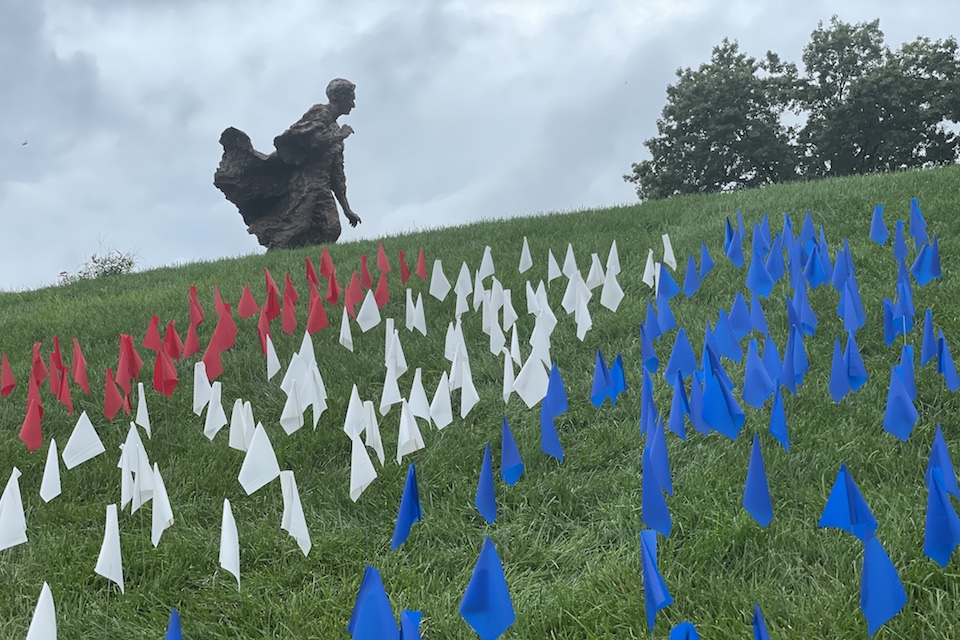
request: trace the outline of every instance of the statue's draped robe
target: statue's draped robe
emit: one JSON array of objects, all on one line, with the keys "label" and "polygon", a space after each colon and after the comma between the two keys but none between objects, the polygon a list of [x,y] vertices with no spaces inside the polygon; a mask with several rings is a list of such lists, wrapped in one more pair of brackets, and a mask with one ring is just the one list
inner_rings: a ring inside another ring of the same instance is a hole
[{"label": "statue's draped robe", "polygon": [[317,104],[306,112],[302,118],[274,140],[276,151],[268,155],[255,150],[247,134],[232,127],[225,130],[220,139],[224,152],[213,182],[239,210],[250,232],[268,249],[300,247],[335,242],[342,231],[333,189],[345,194],[345,180],[343,160],[343,143],[335,114],[327,104]]}]

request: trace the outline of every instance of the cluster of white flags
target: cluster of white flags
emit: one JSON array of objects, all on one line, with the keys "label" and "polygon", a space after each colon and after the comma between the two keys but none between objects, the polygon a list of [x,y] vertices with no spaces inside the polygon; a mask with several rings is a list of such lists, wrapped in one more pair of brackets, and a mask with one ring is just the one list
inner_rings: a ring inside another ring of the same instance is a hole
[{"label": "cluster of white flags", "polygon": [[[593,325],[588,304],[600,286],[600,305],[615,313],[624,295],[617,278],[621,270],[615,241],[603,265],[595,252],[585,279],[578,268],[572,246],[568,245],[562,268],[548,250],[546,283],[525,283],[526,312],[535,318],[526,359],[521,352],[514,295],[497,279],[490,246],[486,246],[478,269],[474,272],[463,262],[454,286],[446,279],[441,261],[436,259],[428,293],[442,302],[452,289],[456,296],[454,315],[447,328],[443,353],[450,366],[442,372],[430,400],[424,385],[422,368],[414,369],[406,396],[400,390],[409,368],[393,317],[385,320],[384,380],[378,408],[372,400],[363,400],[354,384],[342,428],[352,444],[349,496],[355,501],[378,476],[367,448],[373,450],[382,467],[386,460],[377,413],[383,420],[399,404],[396,460],[426,447],[419,421],[442,430],[454,422],[454,393],[459,391],[459,416],[463,420],[481,399],[474,384],[462,320],[467,311],[479,312],[491,355],[503,358],[503,399],[505,404],[515,392],[530,409],[545,398],[551,365],[550,340],[558,320],[547,299],[547,287],[560,276],[568,278],[560,306],[574,320],[580,341]],[[248,496],[279,478],[283,509],[280,527],[295,539],[305,556],[311,549],[310,535],[293,470],[281,470],[265,426],[254,419],[251,402],[236,398],[229,421],[223,407],[222,382],[209,382],[203,361],[194,364],[193,411],[203,418],[203,434],[212,441],[229,424],[228,447],[245,453],[237,478]],[[156,548],[164,531],[174,524],[174,515],[158,465],[150,461],[138,427],[151,439],[152,432],[144,385],[139,383],[136,415],[123,444],[117,467],[121,473],[120,510],[129,505],[132,513],[152,501],[152,543]],[[314,430],[327,407],[327,393],[310,334],[305,331],[300,349],[292,356],[279,385],[286,397],[279,423],[285,434],[292,435],[306,425],[305,412],[310,407]],[[39,494],[46,503],[60,495],[60,457],[68,471],[106,451],[94,426],[84,411],[59,457],[56,441],[50,443]],[[20,470],[14,468],[0,499],[0,550],[27,542],[26,524],[19,486]],[[104,538],[94,571],[124,590],[117,503],[107,505]],[[219,565],[240,583],[240,546],[230,500],[224,500]],[[45,583],[27,639],[54,638],[56,633],[53,596]],[[425,336],[427,329],[422,295],[406,288],[404,326]],[[365,333],[384,322],[372,291],[368,291],[357,313],[355,323]],[[271,381],[282,368],[271,338],[266,336],[267,379]],[[354,347],[349,315],[343,312],[339,344],[352,351]],[[651,249],[643,281],[655,288],[660,266]],[[524,273],[534,266],[526,238],[522,241],[519,272]],[[677,267],[669,237],[664,233],[664,265]]]}]

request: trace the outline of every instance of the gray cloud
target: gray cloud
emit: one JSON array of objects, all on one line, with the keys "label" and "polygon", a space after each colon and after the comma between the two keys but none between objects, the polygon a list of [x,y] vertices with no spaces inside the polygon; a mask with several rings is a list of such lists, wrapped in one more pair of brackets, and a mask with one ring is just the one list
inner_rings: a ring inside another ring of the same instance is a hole
[{"label": "gray cloud", "polygon": [[836,11],[846,21],[880,20],[890,46],[920,35],[947,37],[949,25],[960,24],[960,10],[930,0],[902,8],[899,3],[850,2],[839,12],[827,3],[666,1],[653,3],[567,1],[546,3],[411,1],[400,9],[385,0],[362,4],[203,1],[191,2],[116,3],[105,0],[0,1],[0,203],[3,249],[0,253],[0,288],[31,287],[53,282],[61,269],[73,269],[98,247],[98,239],[121,250],[136,250],[146,266],[259,251],[233,206],[211,185],[220,156],[219,132],[228,125],[246,130],[261,150],[317,100],[331,77],[346,77],[358,84],[358,108],[343,120],[356,128],[346,150],[351,203],[365,219],[359,230],[345,230],[344,240],[478,219],[634,201],[633,190],[620,177],[645,154],[643,140],[655,134],[655,123],[676,68],[700,65],[723,36],[739,39],[744,50],[760,56],[769,48],[796,62],[812,28]]}]

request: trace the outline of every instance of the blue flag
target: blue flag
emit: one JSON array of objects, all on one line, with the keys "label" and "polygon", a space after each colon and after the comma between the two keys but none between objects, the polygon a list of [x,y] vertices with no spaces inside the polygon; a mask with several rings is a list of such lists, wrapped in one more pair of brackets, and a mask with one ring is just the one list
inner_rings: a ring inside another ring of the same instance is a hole
[{"label": "blue flag", "polygon": [[[842,293],[844,285],[851,274],[851,268],[847,261],[847,254],[842,246],[838,251],[831,278],[831,284],[837,291]],[[846,244],[846,237],[844,241]]]},{"label": "blue flag", "polygon": [[660,267],[657,285],[657,291],[658,305],[660,297],[666,300],[672,299],[682,291],[673,278],[668,270]]},{"label": "blue flag", "polygon": [[655,424],[658,412],[654,402],[653,394],[652,381],[648,373],[644,371],[641,374],[641,387],[640,410],[639,422],[641,435],[648,432]]},{"label": "blue flag", "polygon": [[391,545],[391,550],[397,549],[408,537],[413,523],[422,519],[423,513],[419,497],[418,487],[413,462],[409,467],[404,488],[401,499]]},{"label": "blue flag", "polygon": [[657,322],[660,328],[661,335],[677,326],[677,324],[667,298],[662,295],[657,295]]},{"label": "blue flag", "polygon": [[845,465],[841,464],[839,472],[818,524],[819,527],[834,527],[852,534],[863,541],[872,536],[877,527],[877,522]]},{"label": "blue flag", "polygon": [[904,342],[902,348],[900,361],[895,370],[906,390],[908,395],[913,402],[917,399],[917,391],[915,382],[914,351],[913,345]]},{"label": "blue flag", "polygon": [[692,378],[689,399],[689,412],[691,423],[696,430],[704,435],[708,435],[710,431],[709,425],[704,421],[703,416],[704,401],[702,385],[699,374],[695,373]]},{"label": "blue flag", "polygon": [[685,329],[681,327],[678,330],[670,357],[665,370],[665,377],[669,385],[676,379],[678,372],[683,379],[689,377],[697,368],[696,358],[691,345],[686,335]]},{"label": "blue flag", "polygon": [[804,266],[803,274],[811,289],[816,289],[823,284],[829,281],[829,277],[824,269],[819,245],[815,244]]},{"label": "blue flag", "polygon": [[651,338],[648,334],[645,323],[640,324],[641,344],[641,357],[643,369],[651,373],[655,373],[658,370],[659,362],[652,343]]},{"label": "blue flag", "polygon": [[752,624],[754,636],[754,640],[771,640],[770,636],[759,605],[755,604],[754,613],[752,620]]},{"label": "blue flag", "polygon": [[609,372],[601,351],[598,348],[596,358],[594,375],[590,398],[592,404],[599,409],[606,398],[610,397],[611,393],[612,383]]},{"label": "blue flag", "polygon": [[899,261],[904,260],[908,254],[908,249],[906,245],[903,230],[903,221],[901,220],[896,221],[896,222],[893,252],[894,258]]},{"label": "blue flag", "polygon": [[875,208],[872,218],[869,237],[874,241],[881,245],[885,244],[885,243],[889,237],[889,232],[883,220],[882,213],[883,206],[878,204]]},{"label": "blue flag", "polygon": [[609,370],[609,375],[611,383],[610,392],[611,401],[615,407],[619,395],[627,389],[627,385],[622,358],[622,354],[618,354],[615,359]]},{"label": "blue flag", "polygon": [[686,434],[684,416],[690,412],[689,402],[686,395],[682,376],[678,371],[675,381],[668,424],[668,429],[673,432],[684,441],[686,440]]},{"label": "blue flag", "polygon": [[783,362],[776,345],[772,337],[767,335],[764,343],[764,347],[762,357],[762,362],[775,386],[779,388],[782,384],[784,377],[783,366]]},{"label": "blue flag", "polygon": [[475,498],[475,507],[488,524],[493,524],[496,519],[497,512],[496,497],[492,467],[492,457],[489,443],[487,443],[485,449],[479,478]]},{"label": "blue flag", "polygon": [[751,316],[745,300],[741,293],[737,291],[730,311],[729,318],[730,326],[737,340],[741,340],[749,333],[752,328]]},{"label": "blue flag", "polygon": [[743,496],[743,505],[746,510],[757,522],[762,527],[766,527],[773,518],[773,508],[758,436],[755,432],[753,440],[749,465]]},{"label": "blue flag", "polygon": [[745,259],[742,248],[742,236],[738,230],[735,230],[729,242],[725,247],[725,252],[733,265],[738,269],[742,267],[745,263]]},{"label": "blue flag", "polygon": [[756,340],[750,340],[748,347],[748,352],[745,370],[742,396],[744,401],[755,408],[760,409],[763,405],[774,393],[776,386],[774,382],[770,377],[767,369],[762,362],[758,352]]},{"label": "blue flag", "polygon": [[892,368],[883,425],[883,429],[905,442],[908,438],[919,417],[918,413],[902,381],[901,376],[897,370],[900,365],[896,365]]},{"label": "blue flag", "polygon": [[913,275],[919,286],[923,286],[935,279],[938,279],[940,274],[935,271],[935,258],[933,248],[928,244],[923,244],[910,268],[911,275]]},{"label": "blue flag", "polygon": [[843,361],[851,391],[858,391],[868,380],[868,375],[858,346],[855,339],[855,335],[851,332],[848,336],[847,342],[843,356]]},{"label": "blue flag", "polygon": [[719,318],[712,332],[713,338],[718,348],[717,354],[738,363],[742,361],[743,354],[739,339],[733,329],[727,316],[726,311],[721,309],[719,312]]},{"label": "blue flag", "polygon": [[502,565],[496,550],[489,536],[487,535],[459,608],[459,613],[480,637],[481,640],[496,640],[514,623],[516,618],[506,582]]},{"label": "blue flag", "polygon": [[700,286],[700,280],[693,255],[691,254],[688,258],[684,281],[683,288],[683,292],[688,299],[697,292]]},{"label": "blue flag", "polygon": [[703,394],[703,421],[711,428],[733,440],[737,438],[744,421],[744,415],[727,388],[716,375],[708,375],[705,380],[705,386]]},{"label": "blue flag", "polygon": [[780,386],[775,392],[769,427],[769,431],[772,436],[778,440],[783,447],[785,451],[789,452],[790,446],[789,435],[787,427],[782,395]]},{"label": "blue flag", "polygon": [[668,509],[655,466],[650,455],[650,449],[645,447],[642,457],[641,515],[644,524],[659,532],[668,538],[672,528],[672,519]]},{"label": "blue flag", "polygon": [[952,392],[960,391],[960,379],[942,330],[941,328],[938,335],[937,366],[937,372],[944,377],[947,388]]},{"label": "blue flag", "polygon": [[650,455],[651,461],[660,486],[668,495],[673,496],[672,476],[670,468],[664,427],[662,417],[657,423],[653,430],[652,434],[648,432]]},{"label": "blue flag", "polygon": [[839,403],[850,390],[848,374],[844,361],[841,347],[839,337],[835,337],[829,386],[830,393],[835,403]]},{"label": "blue flag", "polygon": [[940,426],[938,423],[933,444],[926,471],[926,481],[929,486],[933,468],[939,468],[941,471],[941,480],[944,488],[947,493],[956,497],[960,498],[960,489],[945,440]]},{"label": "blue flag", "polygon": [[795,242],[792,221],[788,213],[784,212],[784,217],[783,230],[782,232],[784,249],[788,251],[792,248]]},{"label": "blue flag", "polygon": [[714,262],[708,250],[704,241],[702,241],[701,244],[700,271],[699,275],[701,283],[705,276],[715,267]]},{"label": "blue flag", "polygon": [[929,475],[928,480],[928,496],[925,529],[924,546],[924,553],[942,567],[946,567],[955,548],[960,542],[960,520],[950,501],[944,485],[942,470],[938,467],[934,467]]},{"label": "blue flag", "polygon": [[524,466],[511,429],[508,424],[506,416],[504,415],[502,425],[501,464],[501,477],[506,484],[510,486],[514,486],[521,476],[524,470]]},{"label": "blue flag", "polygon": [[646,615],[646,619],[650,632],[653,632],[657,612],[674,602],[659,571],[657,557],[656,531],[644,530],[640,533],[642,575]]},{"label": "blue flag", "polygon": [[754,252],[752,255],[746,279],[746,286],[752,292],[764,298],[769,297],[775,283],[767,270],[760,253]]},{"label": "blue flag", "polygon": [[783,255],[783,238],[779,233],[774,239],[764,265],[772,281],[775,283],[779,281],[785,273],[786,267]]},{"label": "blue flag", "polygon": [[761,303],[757,294],[753,292],[750,305],[750,317],[752,329],[760,333],[769,337],[769,332],[768,325]]},{"label": "blue flag", "polygon": [[926,223],[921,213],[919,204],[916,198],[912,198],[910,205],[910,234],[914,239],[917,247],[928,241],[928,237],[926,229]]},{"label": "blue flag", "polygon": [[673,628],[670,633],[669,640],[701,640],[693,624],[688,621],[684,621]]},{"label": "blue flag", "polygon": [[179,614],[176,608],[172,608],[167,630],[164,640],[182,640],[182,632]]},{"label": "blue flag", "polygon": [[804,222],[797,240],[802,245],[807,245],[812,242],[815,242],[816,238],[816,232],[809,208],[805,213]]},{"label": "blue flag", "polygon": [[663,332],[658,321],[656,312],[653,305],[652,301],[648,299],[645,319],[643,325],[650,340],[658,340]]},{"label": "blue flag", "polygon": [[553,419],[566,411],[568,407],[566,391],[557,364],[553,363],[548,382],[547,393],[541,403],[540,421],[541,427],[541,447],[544,452],[561,462],[565,459]]},{"label": "blue flag", "polygon": [[421,640],[419,629],[422,617],[422,613],[419,611],[403,610],[401,614],[401,619],[400,640]]},{"label": "blue flag", "polygon": [[752,251],[764,256],[770,248],[771,238],[768,232],[764,230],[762,224],[754,222],[752,240]]},{"label": "blue flag", "polygon": [[398,638],[399,632],[379,571],[367,564],[347,630],[355,640],[378,640]]},{"label": "blue flag", "polygon": [[896,570],[878,539],[872,535],[865,540],[860,605],[868,626],[868,635],[872,635],[884,624],[899,612],[907,602],[907,596]]}]

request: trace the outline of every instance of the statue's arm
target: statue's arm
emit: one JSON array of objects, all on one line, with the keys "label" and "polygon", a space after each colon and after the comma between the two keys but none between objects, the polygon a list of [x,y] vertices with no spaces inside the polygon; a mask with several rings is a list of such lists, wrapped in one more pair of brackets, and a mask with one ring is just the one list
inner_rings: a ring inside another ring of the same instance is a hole
[{"label": "statue's arm", "polygon": [[354,227],[361,222],[360,217],[352,211],[347,198],[344,165],[343,147],[341,143],[337,152],[333,154],[333,158],[331,162],[331,188],[334,194],[351,226]]}]

